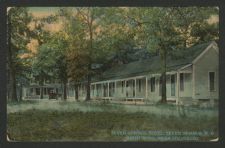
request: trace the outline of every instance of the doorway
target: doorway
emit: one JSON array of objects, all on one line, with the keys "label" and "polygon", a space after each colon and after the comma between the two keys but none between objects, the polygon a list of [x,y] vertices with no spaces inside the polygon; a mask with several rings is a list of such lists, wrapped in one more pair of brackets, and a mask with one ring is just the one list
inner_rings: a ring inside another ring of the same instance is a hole
[{"label": "doorway", "polygon": [[171,75],[171,96],[175,96],[175,75]]}]

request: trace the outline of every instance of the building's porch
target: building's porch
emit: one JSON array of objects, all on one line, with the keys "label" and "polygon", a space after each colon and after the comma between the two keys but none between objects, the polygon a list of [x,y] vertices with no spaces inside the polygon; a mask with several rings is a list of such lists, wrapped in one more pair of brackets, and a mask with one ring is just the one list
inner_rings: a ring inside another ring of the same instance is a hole
[{"label": "building's porch", "polygon": [[[147,75],[132,77],[121,79],[111,80],[96,82],[91,84],[91,98],[96,99],[112,100],[125,101],[147,101],[156,102],[160,101],[161,97],[162,90],[162,84],[161,75],[159,74],[147,74]],[[167,100],[170,101],[178,103],[182,98],[191,98],[192,96],[192,73],[191,69],[187,70],[183,69],[185,70],[167,72],[166,75]]]}]

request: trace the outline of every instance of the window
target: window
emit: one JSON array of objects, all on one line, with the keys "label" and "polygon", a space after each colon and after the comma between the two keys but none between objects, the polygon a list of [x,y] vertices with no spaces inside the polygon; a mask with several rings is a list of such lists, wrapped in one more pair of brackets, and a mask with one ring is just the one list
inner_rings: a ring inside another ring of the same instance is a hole
[{"label": "window", "polygon": [[138,82],[139,88],[139,92],[141,92],[141,79],[139,79]]},{"label": "window", "polygon": [[108,88],[107,83],[105,83],[103,84],[103,88],[104,92],[103,90],[103,95],[105,98],[108,94],[106,93],[108,93],[107,86]]},{"label": "window", "polygon": [[175,75],[173,75],[175,74],[171,75],[171,96],[175,96]]},{"label": "window", "polygon": [[112,83],[109,83],[109,96],[112,96]]},{"label": "window", "polygon": [[113,93],[115,93],[115,82],[113,82],[112,85],[113,89]]},{"label": "window", "polygon": [[135,80],[133,80],[133,97],[135,97]]},{"label": "window", "polygon": [[30,92],[32,95],[33,91],[33,88],[30,88]]},{"label": "window", "polygon": [[121,90],[123,94],[124,85],[124,81],[122,81],[122,89]]},{"label": "window", "polygon": [[209,90],[211,91],[215,91],[215,72],[209,72]]},{"label": "window", "polygon": [[111,83],[109,83],[110,95],[111,97],[112,93],[115,93],[115,83],[113,82]]},{"label": "window", "polygon": [[180,91],[184,91],[184,74],[182,73],[180,73]]},{"label": "window", "polygon": [[40,95],[40,88],[36,88],[36,95]]},{"label": "window", "polygon": [[151,87],[151,92],[155,92],[155,77],[153,77],[150,79]]},{"label": "window", "polygon": [[[128,82],[130,81],[127,81],[126,84],[126,88],[130,87],[129,86]],[[128,91],[126,89],[126,97],[128,97]]]},{"label": "window", "polygon": [[97,91],[96,89],[97,93],[97,96],[99,96],[100,91],[99,93],[100,89],[100,84],[97,84],[96,87]]},{"label": "window", "polygon": [[43,92],[44,90],[44,95],[47,95],[47,88],[42,88],[44,89]]},{"label": "window", "polygon": [[94,97],[94,85],[91,85],[92,90],[92,94]]}]

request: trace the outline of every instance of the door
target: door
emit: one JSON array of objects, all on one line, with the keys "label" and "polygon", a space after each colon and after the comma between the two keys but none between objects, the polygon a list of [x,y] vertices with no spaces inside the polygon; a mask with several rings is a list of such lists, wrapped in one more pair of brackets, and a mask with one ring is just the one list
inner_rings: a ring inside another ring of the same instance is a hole
[{"label": "door", "polygon": [[175,96],[175,75],[171,75],[171,96]]},{"label": "door", "polygon": [[133,84],[133,97],[135,97],[135,80],[132,80]]},{"label": "door", "polygon": [[107,91],[107,84],[105,84],[107,83],[103,84],[103,90],[104,88],[103,93],[104,93],[103,96],[106,97],[108,92]]},{"label": "door", "polygon": [[129,81],[126,81],[126,97],[128,97],[129,93],[128,94],[129,88],[129,83],[128,85]]}]

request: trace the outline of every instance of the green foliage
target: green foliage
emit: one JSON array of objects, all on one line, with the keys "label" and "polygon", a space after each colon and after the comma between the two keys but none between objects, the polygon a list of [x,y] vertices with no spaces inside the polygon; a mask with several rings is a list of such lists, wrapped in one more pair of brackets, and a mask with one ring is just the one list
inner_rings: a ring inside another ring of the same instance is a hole
[{"label": "green foliage", "polygon": [[[101,64],[105,63],[112,54],[114,54],[115,48],[111,45],[115,45],[115,41],[119,46],[119,40],[121,44],[123,37],[118,38],[119,31],[118,29],[116,37],[109,29],[113,26],[108,24],[108,22],[112,17],[110,14],[112,13],[112,9],[100,8],[78,8],[70,10],[64,9],[60,9],[60,16],[67,20],[65,23],[65,32],[68,38],[67,39],[69,43],[70,54],[67,55],[69,60],[68,72],[70,77],[73,81],[77,81],[82,79],[86,77],[86,76],[95,72],[90,65],[97,64]],[[114,26],[114,30],[116,30],[116,26]]]},{"label": "green foliage", "polygon": [[[138,31],[136,31],[136,43],[143,47],[147,48],[151,52],[158,53],[160,57],[161,61],[162,90],[162,102],[166,102],[166,82],[165,78],[166,68],[166,59],[168,55],[172,53],[172,51],[180,51],[194,44],[201,42],[218,39],[218,25],[212,25],[207,22],[210,17],[215,14],[219,14],[217,8],[193,7],[187,7],[183,8],[177,7],[169,7],[165,8],[159,7],[154,7],[152,8],[139,8],[129,9],[133,13],[127,14],[128,22],[135,27],[133,28]],[[139,12],[143,12],[142,16]]]},{"label": "green foliage", "polygon": [[62,82],[67,81],[67,75],[66,71],[67,65],[66,57],[67,43],[61,32],[59,32],[51,35],[51,39],[46,43],[41,45],[35,58],[33,65],[34,74],[37,76],[41,75],[42,77],[45,76],[50,77],[61,80]]},{"label": "green foliage", "polygon": [[202,24],[197,24],[193,25],[191,32],[191,35],[196,38],[198,38],[198,42],[202,42],[214,40],[218,40],[219,38],[219,32],[218,27],[219,29],[218,25],[220,24],[212,24],[210,25],[206,23]]},{"label": "green foliage", "polygon": [[[49,77],[55,78],[65,82],[69,78],[70,80],[78,82],[96,73],[96,69],[92,69],[92,65],[103,64],[102,69],[104,71],[106,67],[110,68],[111,65],[128,63],[132,61],[147,57],[147,53],[159,54],[162,61],[162,71],[165,71],[165,57],[175,51],[180,51],[191,45],[201,42],[218,39],[218,23],[208,24],[208,19],[213,15],[218,15],[218,8],[214,7],[169,7],[165,8],[161,7],[142,8],[138,7],[114,7],[110,8],[104,7],[61,7],[56,14],[41,18],[37,18],[33,17],[28,13],[26,8],[18,7],[13,7],[9,12],[9,16],[11,20],[12,56],[12,60],[17,63],[15,71],[23,77],[28,73],[32,67],[33,74],[40,78]],[[32,38],[38,40],[39,48],[36,57],[32,58],[22,59],[18,58],[19,54],[29,53],[25,48]],[[57,33],[46,30],[45,25],[62,21],[64,27]],[[28,25],[31,21],[34,25],[34,29],[30,30]]]},{"label": "green foliage", "polygon": [[10,59],[12,63],[14,63],[16,74],[21,76],[27,70],[30,63],[29,64],[30,61],[29,60],[24,58],[25,59],[20,58],[19,56],[25,53],[29,53],[29,52],[26,46],[30,41],[30,37],[29,35],[30,31],[27,25],[31,22],[31,17],[28,13],[27,9],[25,8],[19,7],[21,8],[12,7],[8,12],[9,22],[10,40],[10,47],[11,59]]},{"label": "green foliage", "polygon": [[30,71],[30,60],[23,58],[20,56],[26,53],[29,53],[26,46],[30,41],[30,31],[28,27],[28,25],[31,21],[31,17],[28,13],[27,9],[22,7],[13,7],[8,9],[8,15],[7,13],[8,21],[8,32],[7,36],[8,40],[8,55],[7,59],[8,77],[8,83],[9,81],[8,88],[8,99],[14,101],[18,101],[17,96],[17,85],[25,85],[27,82],[27,75]]},{"label": "green foliage", "polygon": [[[154,7],[152,8],[130,8],[127,14],[123,14],[127,17],[127,23],[131,24],[136,33],[135,36],[137,45],[144,47],[153,52],[160,50],[162,46],[166,46],[168,52],[173,49],[178,48],[176,49],[187,47],[201,41],[206,41],[213,40],[218,38],[218,24],[210,24],[206,21],[213,15],[218,15],[218,9],[215,7],[170,7],[168,8]],[[199,32],[204,32],[201,36]],[[207,36],[206,38],[202,39],[203,36]]]},{"label": "green foliage", "polygon": [[34,72],[33,70],[34,75],[38,75],[42,73],[49,74],[47,75],[53,76],[53,66],[55,62],[55,53],[54,49],[45,44],[44,44],[42,45],[41,45],[39,49],[37,54],[33,63],[33,68]]},{"label": "green foliage", "polygon": [[[30,39],[28,35],[30,31],[27,25],[31,22],[31,17],[28,13],[28,11],[26,8],[22,7],[13,7],[9,9],[8,14],[9,19],[9,23],[11,38],[11,42],[17,49],[24,50],[26,49],[26,44],[29,43],[29,39]],[[14,50],[17,51],[19,50]]]},{"label": "green foliage", "polygon": [[32,23],[34,23],[34,28],[30,33],[30,37],[31,35],[32,39],[34,39],[38,40],[38,42],[39,46],[49,41],[51,33],[48,30],[44,29],[45,25],[53,23],[58,21],[58,19],[56,15],[51,15],[49,16],[39,18],[33,17],[32,18]]}]

